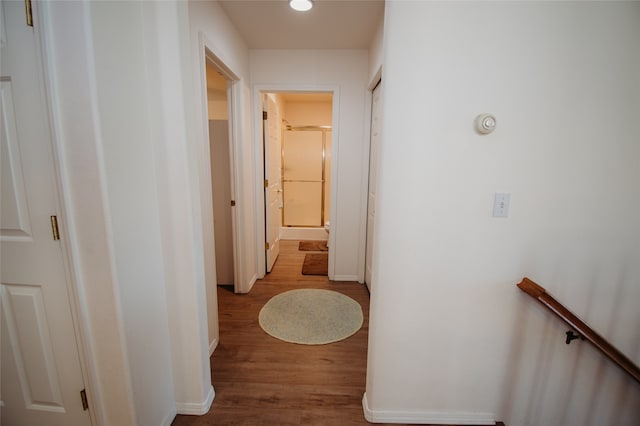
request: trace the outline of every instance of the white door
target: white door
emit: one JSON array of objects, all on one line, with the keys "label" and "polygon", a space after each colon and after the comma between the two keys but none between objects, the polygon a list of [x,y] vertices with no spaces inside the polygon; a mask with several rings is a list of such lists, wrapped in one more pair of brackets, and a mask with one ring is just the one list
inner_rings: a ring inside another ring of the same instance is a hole
[{"label": "white door", "polygon": [[281,155],[281,132],[279,111],[271,95],[264,95],[263,108],[265,112],[263,116],[265,163],[264,167],[265,177],[265,224],[266,242],[265,246],[266,254],[266,272],[270,273],[279,253],[280,231],[282,220],[282,212]]},{"label": "white door", "polygon": [[372,279],[371,281],[372,269],[373,237],[375,218],[375,203],[377,184],[378,161],[379,149],[381,141],[382,87],[381,81],[373,91],[372,102],[371,132],[369,170],[368,208],[367,217],[367,235],[365,265],[365,282],[369,290],[372,291]]},{"label": "white door", "polygon": [[[40,57],[35,29],[25,24],[25,3],[16,1],[2,1],[0,9],[1,86],[0,90],[1,150],[0,270],[1,372],[1,420],[4,425],[90,425],[90,418],[81,401],[80,393],[84,388],[70,307],[70,303],[60,243],[53,238],[51,216],[56,215],[57,205],[50,139]],[[33,21],[38,25],[37,14]]]}]

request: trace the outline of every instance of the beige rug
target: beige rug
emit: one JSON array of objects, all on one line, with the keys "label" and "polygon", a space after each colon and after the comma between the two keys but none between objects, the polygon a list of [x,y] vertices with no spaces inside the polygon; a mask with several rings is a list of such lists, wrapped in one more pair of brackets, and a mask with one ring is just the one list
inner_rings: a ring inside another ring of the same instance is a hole
[{"label": "beige rug", "polygon": [[306,254],[304,260],[302,268],[302,275],[328,275],[328,253],[326,252],[324,253],[310,253]]},{"label": "beige rug", "polygon": [[273,337],[287,342],[308,345],[321,345],[339,341],[347,338],[356,333],[361,327],[363,323],[363,315],[361,305],[351,298],[335,291],[319,289],[301,289],[284,292],[273,297],[264,305],[259,314],[259,324],[265,332]]}]

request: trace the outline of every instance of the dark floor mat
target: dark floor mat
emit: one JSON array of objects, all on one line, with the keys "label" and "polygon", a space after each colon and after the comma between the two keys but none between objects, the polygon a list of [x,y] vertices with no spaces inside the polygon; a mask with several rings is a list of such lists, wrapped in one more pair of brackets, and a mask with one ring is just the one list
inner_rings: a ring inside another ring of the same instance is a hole
[{"label": "dark floor mat", "polygon": [[328,275],[328,253],[309,253],[305,255],[304,262],[302,268],[302,275]]},{"label": "dark floor mat", "polygon": [[327,242],[325,241],[315,241],[309,240],[311,241],[300,241],[299,244],[298,250],[301,251],[328,251]]}]

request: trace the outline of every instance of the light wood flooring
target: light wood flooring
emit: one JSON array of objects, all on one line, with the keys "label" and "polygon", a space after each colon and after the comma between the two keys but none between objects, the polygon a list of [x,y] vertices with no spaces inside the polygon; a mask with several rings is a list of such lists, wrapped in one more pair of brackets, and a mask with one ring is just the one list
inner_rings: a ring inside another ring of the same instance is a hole
[{"label": "light wood flooring", "polygon": [[[281,252],[272,272],[256,283],[249,294],[236,295],[231,287],[218,287],[220,342],[211,358],[212,380],[216,395],[210,411],[204,416],[177,416],[171,426],[206,425],[369,425],[364,417],[361,403],[365,387],[368,330],[369,294],[365,285],[354,282],[330,282],[326,276],[307,276],[300,274],[305,252],[298,252],[298,241],[281,241]],[[282,292],[300,288],[321,288],[335,290],[351,297],[361,304],[364,315],[364,324],[356,334],[345,340],[328,345],[314,346],[298,345],[284,342],[267,335],[258,325],[258,316],[261,308],[271,297]]]},{"label": "light wood flooring", "polygon": [[[173,426],[195,425],[366,425],[361,403],[365,388],[368,327],[369,295],[365,285],[354,282],[330,282],[326,276],[301,275],[302,265],[306,252],[298,251],[298,241],[281,241],[281,251],[272,272],[257,282],[249,294],[234,294],[231,287],[218,287],[220,342],[211,358],[212,380],[216,394],[210,412],[203,416],[176,416]],[[364,316],[363,327],[354,335],[343,341],[327,345],[311,346],[287,343],[267,335],[258,325],[258,316],[261,308],[271,297],[282,292],[299,288],[321,288],[334,290],[349,296],[361,304]]]}]

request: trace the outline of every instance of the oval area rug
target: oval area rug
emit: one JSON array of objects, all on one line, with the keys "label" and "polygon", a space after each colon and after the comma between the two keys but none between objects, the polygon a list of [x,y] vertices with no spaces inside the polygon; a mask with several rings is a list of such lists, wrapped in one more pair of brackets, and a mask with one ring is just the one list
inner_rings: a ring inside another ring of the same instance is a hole
[{"label": "oval area rug", "polygon": [[263,307],[259,314],[259,324],[266,333],[281,340],[292,343],[311,345],[321,345],[339,341],[347,338],[356,333],[361,327],[363,323],[363,315],[361,305],[351,298],[335,291],[319,289],[299,289],[285,292],[272,297]]}]

